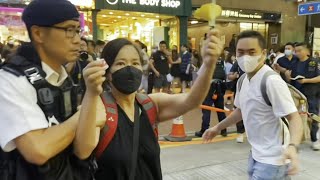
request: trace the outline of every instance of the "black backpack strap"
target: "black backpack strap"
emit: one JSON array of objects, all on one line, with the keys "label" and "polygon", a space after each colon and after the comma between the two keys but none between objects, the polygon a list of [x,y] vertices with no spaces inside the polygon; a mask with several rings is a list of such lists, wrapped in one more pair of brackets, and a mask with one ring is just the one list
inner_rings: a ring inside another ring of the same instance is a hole
[{"label": "black backpack strap", "polygon": [[133,143],[133,149],[132,154],[131,165],[130,180],[134,180],[136,175],[136,170],[138,158],[139,149],[139,145],[140,127],[140,108],[138,104],[136,103],[135,104],[134,124],[134,128]]}]

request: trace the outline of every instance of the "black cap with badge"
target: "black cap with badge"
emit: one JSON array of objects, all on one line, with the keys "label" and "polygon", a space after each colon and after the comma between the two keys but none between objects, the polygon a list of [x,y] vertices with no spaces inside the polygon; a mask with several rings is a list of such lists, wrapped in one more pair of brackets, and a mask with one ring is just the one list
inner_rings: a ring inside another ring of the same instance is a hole
[{"label": "black cap with badge", "polygon": [[22,18],[22,19],[25,23],[28,30],[34,25],[39,26],[49,27],[63,22],[69,20],[74,20],[79,21],[79,13],[75,6],[69,1],[67,0],[34,0],[26,7],[23,13]]}]

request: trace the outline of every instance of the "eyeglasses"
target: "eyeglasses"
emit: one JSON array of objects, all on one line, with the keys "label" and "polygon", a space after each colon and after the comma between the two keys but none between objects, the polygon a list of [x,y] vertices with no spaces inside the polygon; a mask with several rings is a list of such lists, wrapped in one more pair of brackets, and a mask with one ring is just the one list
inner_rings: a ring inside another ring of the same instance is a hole
[{"label": "eyeglasses", "polygon": [[74,38],[77,34],[81,37],[83,31],[81,29],[77,29],[68,27],[68,28],[54,26],[51,26],[47,28],[52,28],[60,30],[64,30],[67,38]]}]

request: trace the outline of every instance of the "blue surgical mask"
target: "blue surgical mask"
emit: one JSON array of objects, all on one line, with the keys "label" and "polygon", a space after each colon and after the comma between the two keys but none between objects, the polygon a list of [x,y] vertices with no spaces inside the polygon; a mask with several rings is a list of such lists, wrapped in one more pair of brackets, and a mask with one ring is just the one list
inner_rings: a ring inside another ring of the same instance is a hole
[{"label": "blue surgical mask", "polygon": [[293,51],[291,50],[285,50],[285,55],[287,56],[291,56],[293,53]]}]

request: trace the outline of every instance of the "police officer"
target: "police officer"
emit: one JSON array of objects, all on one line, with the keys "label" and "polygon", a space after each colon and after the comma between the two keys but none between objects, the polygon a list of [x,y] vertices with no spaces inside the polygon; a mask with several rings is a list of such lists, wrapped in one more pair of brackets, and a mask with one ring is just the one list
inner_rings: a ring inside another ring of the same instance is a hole
[{"label": "police officer", "polygon": [[282,78],[286,81],[288,81],[285,77],[285,72],[292,69],[292,65],[298,61],[298,59],[294,54],[294,44],[290,42],[289,42],[285,45],[285,49],[284,54],[286,55],[282,57],[277,60],[278,61],[274,63],[273,67],[275,71],[279,72]]},{"label": "police officer", "polygon": [[84,76],[87,87],[87,91],[82,104],[81,110],[77,112],[77,105],[72,80],[67,74],[63,64],[75,61],[79,57],[80,41],[80,34],[79,13],[73,4],[66,0],[33,0],[26,8],[23,13],[22,18],[26,25],[31,42],[23,45],[18,49],[17,54],[2,66],[0,72],[0,101],[1,105],[0,112],[0,179],[17,180],[85,180],[90,179],[89,169],[93,169],[88,158],[91,152],[87,152],[88,146],[95,146],[95,136],[89,136],[85,130],[86,122],[97,123],[95,102],[102,91],[101,85],[104,80],[103,76],[105,69],[100,62],[91,63],[84,71]]},{"label": "police officer", "polygon": [[[216,108],[224,109],[224,96],[226,89],[226,80],[225,82],[226,77],[224,63],[221,58],[217,61],[216,66],[216,67],[211,84],[210,89],[203,103],[203,105],[210,106],[214,105]],[[202,123],[201,130],[195,133],[195,136],[200,137],[202,137],[203,133],[208,129],[210,125],[211,111],[209,110],[204,110],[203,108],[202,112],[203,116],[202,117]],[[226,114],[222,112],[218,112],[218,118],[219,122],[220,122],[226,118]],[[224,130],[220,131],[222,136],[227,136],[227,132],[225,128]]]},{"label": "police officer", "polygon": [[88,63],[93,61],[93,57],[88,53],[88,43],[86,39],[85,38],[81,38],[80,47],[80,59],[75,62],[69,63],[66,65],[66,69],[69,74],[70,74],[73,81],[77,86],[78,88],[77,92],[78,94],[79,102],[81,102],[81,100],[83,97],[86,90],[85,83],[83,77],[83,72],[84,68],[88,65]]},{"label": "police officer", "polygon": [[[306,43],[298,43],[295,48],[296,54],[300,61],[295,62],[292,67],[292,71],[287,71],[286,74],[289,80],[289,77],[294,78],[299,75],[305,77],[304,79],[292,80],[291,84],[303,93],[307,97],[308,101],[309,109],[309,113],[313,113],[317,115],[319,114],[319,110],[320,88],[320,65],[319,61],[312,58],[308,56],[310,54]],[[312,148],[315,150],[320,150],[320,144],[317,138],[317,134],[319,127],[317,121],[312,122],[311,132]]]}]

